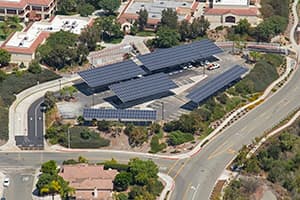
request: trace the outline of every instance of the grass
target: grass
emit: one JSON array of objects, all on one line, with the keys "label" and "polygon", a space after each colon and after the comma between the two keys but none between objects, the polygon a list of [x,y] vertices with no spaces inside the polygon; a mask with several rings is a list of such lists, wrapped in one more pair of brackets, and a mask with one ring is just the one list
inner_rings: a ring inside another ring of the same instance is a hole
[{"label": "grass", "polygon": [[151,150],[150,149],[149,153],[156,153],[161,151],[166,148],[167,145],[164,143],[160,143],[159,141],[159,137],[158,135],[154,135],[151,140],[150,144]]},{"label": "grass", "polygon": [[0,40],[4,40],[11,34],[17,31],[20,31],[24,28],[19,24],[14,22],[7,20],[9,21],[1,22],[0,23]]},{"label": "grass", "polygon": [[112,38],[110,39],[105,39],[104,41],[105,43],[118,44],[122,42],[123,38]]},{"label": "grass", "polygon": [[[81,126],[76,126],[74,127],[69,128],[70,134],[70,147],[73,148],[98,148],[102,147],[107,146],[110,144],[110,140],[100,137],[99,133],[90,130],[85,127]],[[52,144],[59,144],[65,147],[68,147],[68,129],[69,125],[63,125],[55,123],[50,127],[48,128],[45,136],[48,141]]]},{"label": "grass", "polygon": [[[98,148],[108,146],[110,143],[110,141],[101,137],[100,137],[99,133],[94,132],[92,131],[88,131],[89,135],[86,139],[82,138],[82,132],[86,130],[86,128],[84,127],[73,127],[71,128],[70,129],[70,144],[71,148]],[[67,143],[63,143],[62,145],[66,147],[67,145]]]},{"label": "grass", "polygon": [[35,85],[37,85],[36,84],[38,80],[40,84],[41,83],[59,78],[60,77],[51,71],[47,70],[43,70],[40,74],[32,74],[28,72],[24,72],[16,74],[12,74],[8,75],[4,81],[0,82],[0,135],[0,139],[5,140],[9,139],[8,138],[8,113],[9,107],[15,99],[14,93],[15,94],[17,94],[26,89]]},{"label": "grass", "polygon": [[140,36],[144,37],[155,36],[155,33],[152,31],[140,31],[136,33],[136,36]]}]

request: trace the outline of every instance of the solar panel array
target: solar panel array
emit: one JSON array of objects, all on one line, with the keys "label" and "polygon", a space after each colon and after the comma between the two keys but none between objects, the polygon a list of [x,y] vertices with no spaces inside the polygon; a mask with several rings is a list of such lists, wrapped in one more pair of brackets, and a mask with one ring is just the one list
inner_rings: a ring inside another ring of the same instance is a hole
[{"label": "solar panel array", "polygon": [[191,91],[187,96],[191,100],[196,103],[199,103],[212,95],[218,91],[241,77],[244,73],[248,71],[247,69],[241,66],[237,65],[235,65],[235,66],[225,72],[214,78],[205,84]]},{"label": "solar panel array", "polygon": [[96,109],[86,108],[88,109],[84,109],[83,114],[84,119],[89,120],[95,119],[99,120],[103,119],[110,120],[128,120],[147,121],[152,121],[157,119],[157,115],[155,110],[132,110],[112,109]]},{"label": "solar panel array", "polygon": [[113,91],[118,97],[122,102],[127,102],[145,97],[152,96],[150,95],[160,94],[169,90],[177,87],[177,86],[173,81],[169,79],[168,75],[163,73],[157,73],[159,74],[155,74],[147,76],[141,78],[115,84],[109,86],[109,89]]},{"label": "solar panel array", "polygon": [[159,49],[150,54],[141,55],[137,57],[143,64],[148,70],[153,71],[182,64],[190,62],[196,60],[205,59],[216,54],[224,52],[210,40],[203,40],[187,44],[178,46],[171,48],[163,49]]},{"label": "solar panel array", "polygon": [[139,75],[144,75],[146,72],[131,60],[126,61],[113,64],[84,71],[80,72],[79,73],[79,74],[86,83],[91,87],[97,87],[102,86],[120,81],[130,79],[138,76]]}]

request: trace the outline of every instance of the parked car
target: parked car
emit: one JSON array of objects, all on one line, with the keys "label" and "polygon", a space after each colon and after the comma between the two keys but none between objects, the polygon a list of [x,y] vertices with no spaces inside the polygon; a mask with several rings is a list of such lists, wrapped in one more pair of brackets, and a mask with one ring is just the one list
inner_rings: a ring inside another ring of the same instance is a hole
[{"label": "parked car", "polygon": [[9,177],[7,177],[4,179],[3,186],[8,187],[10,183],[10,181]]},{"label": "parked car", "polygon": [[210,70],[212,70],[220,68],[220,64],[216,63],[211,63],[213,64],[208,65],[207,69]]}]

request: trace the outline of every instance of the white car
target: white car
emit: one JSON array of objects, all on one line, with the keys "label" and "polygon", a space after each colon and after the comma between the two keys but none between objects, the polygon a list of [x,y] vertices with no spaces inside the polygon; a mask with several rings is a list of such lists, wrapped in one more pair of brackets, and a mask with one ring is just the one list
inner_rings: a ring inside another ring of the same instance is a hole
[{"label": "white car", "polygon": [[4,179],[3,186],[8,187],[10,183],[10,179],[7,177]]},{"label": "white car", "polygon": [[212,70],[220,68],[220,64],[217,63],[214,63],[210,64],[207,68],[208,70]]}]

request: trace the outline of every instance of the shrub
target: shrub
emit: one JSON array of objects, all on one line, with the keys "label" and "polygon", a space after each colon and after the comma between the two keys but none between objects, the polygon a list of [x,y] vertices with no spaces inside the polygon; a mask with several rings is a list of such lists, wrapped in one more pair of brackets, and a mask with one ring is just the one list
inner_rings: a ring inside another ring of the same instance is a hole
[{"label": "shrub", "polygon": [[193,135],[188,133],[184,133],[180,131],[173,131],[175,132],[171,132],[168,137],[169,137],[168,140],[168,144],[172,146],[178,145],[180,144],[194,140],[194,139]]},{"label": "shrub", "polygon": [[155,134],[152,138],[150,143],[151,149],[149,152],[152,153],[156,153],[161,151],[166,148],[166,144],[164,143],[159,143],[159,137],[156,135]]},{"label": "shrub", "polygon": [[120,192],[120,191],[124,191],[128,189],[128,187],[133,181],[131,173],[125,172],[119,172],[121,173],[117,174],[113,182],[114,186],[114,189]]}]

